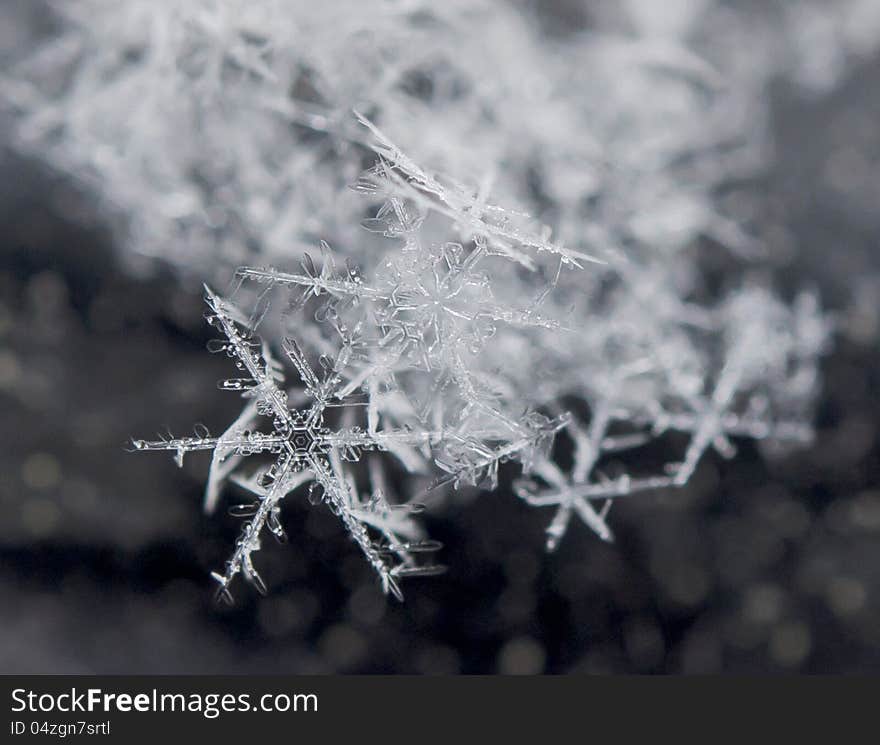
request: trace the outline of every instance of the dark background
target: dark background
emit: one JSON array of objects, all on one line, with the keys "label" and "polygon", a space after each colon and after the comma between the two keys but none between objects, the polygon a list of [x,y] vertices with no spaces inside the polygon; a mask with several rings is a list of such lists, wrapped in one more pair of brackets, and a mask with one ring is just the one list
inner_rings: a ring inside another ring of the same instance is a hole
[{"label": "dark background", "polygon": [[182,434],[201,421],[217,432],[237,413],[238,401],[214,386],[228,371],[224,360],[208,355],[199,287],[182,287],[167,270],[148,280],[133,280],[118,267],[110,233],[88,195],[42,164],[16,155],[0,129],[0,633],[0,673],[616,672],[880,672],[880,449],[878,445],[880,362],[877,345],[880,152],[879,59],[854,71],[833,94],[813,100],[782,84],[774,90],[775,163],[758,189],[769,219],[787,227],[799,252],[777,281],[782,289],[813,282],[841,325],[833,351],[823,362],[824,390],[817,411],[818,440],[809,449],[767,460],[748,442],[730,463],[708,454],[688,488],[623,501],[611,515],[618,542],[604,545],[585,530],[573,529],[553,556],[542,552],[547,513],[534,512],[502,489],[429,516],[430,533],[445,543],[446,576],[407,583],[404,605],[383,597],[370,570],[333,516],[299,496],[289,499],[284,515],[290,546],[268,545],[259,557],[271,592],[264,600],[241,586],[233,609],[214,606],[209,571],[220,567],[231,549],[239,524],[222,513],[207,518],[200,509],[208,456],[192,457],[180,471],[162,454],[129,454],[125,441],[165,428]]}]

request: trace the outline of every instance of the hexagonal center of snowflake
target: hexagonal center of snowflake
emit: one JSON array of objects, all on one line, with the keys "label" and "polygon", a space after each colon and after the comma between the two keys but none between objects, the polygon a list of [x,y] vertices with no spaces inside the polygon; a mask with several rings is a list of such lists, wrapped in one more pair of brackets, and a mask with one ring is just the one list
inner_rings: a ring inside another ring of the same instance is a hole
[{"label": "hexagonal center of snowflake", "polygon": [[292,449],[293,454],[297,456],[304,456],[315,451],[318,446],[318,440],[315,433],[306,427],[293,429],[288,439]]}]

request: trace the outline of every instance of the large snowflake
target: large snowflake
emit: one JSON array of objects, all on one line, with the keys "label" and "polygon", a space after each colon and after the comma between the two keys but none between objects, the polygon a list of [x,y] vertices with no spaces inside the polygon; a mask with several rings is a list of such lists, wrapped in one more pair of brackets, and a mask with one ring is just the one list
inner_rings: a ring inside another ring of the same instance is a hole
[{"label": "large snowflake", "polygon": [[[319,376],[294,338],[286,338],[281,346],[299,373],[309,404],[301,410],[290,406],[280,366],[250,328],[250,323],[232,303],[206,288],[207,320],[224,335],[213,347],[230,355],[243,376],[220,382],[223,389],[243,392],[249,401],[239,418],[219,437],[210,437],[205,431],[189,437],[151,441],[134,440],[136,450],[172,450],[179,466],[188,451],[214,450],[205,499],[209,510],[215,506],[222,485],[244,457],[266,453],[275,460],[249,477],[234,480],[256,496],[256,501],[232,508],[232,513],[247,520],[224,572],[211,574],[219,585],[218,597],[230,601],[229,587],[239,572],[263,594],[267,588],[253,564],[253,554],[261,548],[261,537],[266,529],[282,542],[286,539],[280,518],[280,502],[299,486],[310,482],[309,501],[315,504],[323,502],[338,516],[380,578],[384,590],[402,598],[397,579],[406,576],[435,574],[443,569],[435,564],[418,562],[417,555],[437,551],[439,543],[425,539],[412,517],[421,507],[415,504],[391,505],[376,483],[371,496],[361,498],[352,475],[346,472],[342,461],[358,461],[362,451],[430,447],[434,434],[406,429],[378,430],[372,422],[365,428],[354,425],[333,430],[325,425],[325,414],[330,407],[356,406],[359,402],[348,402],[339,363]],[[260,419],[270,419],[272,431],[264,432],[257,428]]]}]

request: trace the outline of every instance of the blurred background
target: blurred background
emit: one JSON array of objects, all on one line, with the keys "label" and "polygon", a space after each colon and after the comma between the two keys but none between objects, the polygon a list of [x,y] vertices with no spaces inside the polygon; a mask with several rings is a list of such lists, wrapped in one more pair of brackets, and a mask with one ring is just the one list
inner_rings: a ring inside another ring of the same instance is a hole
[{"label": "blurred background", "polygon": [[[288,500],[284,514],[289,546],[269,546],[260,556],[271,594],[263,599],[241,586],[232,609],[214,605],[209,571],[222,566],[240,526],[221,513],[207,518],[200,508],[209,455],[189,457],[181,471],[166,457],[126,452],[127,440],[166,428],[185,433],[198,421],[217,432],[237,414],[238,400],[215,389],[229,362],[206,353],[207,332],[198,285],[183,284],[166,268],[140,280],[120,267],[114,236],[89,190],[12,146],[9,123],[0,119],[0,603],[0,673],[551,673],[880,672],[880,357],[877,347],[880,300],[880,55],[852,59],[818,90],[782,74],[769,88],[774,157],[754,190],[766,206],[766,220],[784,227],[798,254],[778,281],[784,288],[813,284],[839,324],[834,349],[825,359],[813,446],[770,459],[746,442],[731,462],[709,453],[687,488],[623,500],[610,518],[618,541],[605,545],[585,530],[571,530],[555,554],[543,553],[545,521],[504,488],[428,516],[429,534],[444,542],[445,576],[406,583],[403,605],[383,596],[369,568],[328,510],[310,507],[305,498]],[[589,15],[574,1],[556,4],[555,17],[589,24]],[[0,29],[3,54],[15,55],[22,36]]]}]

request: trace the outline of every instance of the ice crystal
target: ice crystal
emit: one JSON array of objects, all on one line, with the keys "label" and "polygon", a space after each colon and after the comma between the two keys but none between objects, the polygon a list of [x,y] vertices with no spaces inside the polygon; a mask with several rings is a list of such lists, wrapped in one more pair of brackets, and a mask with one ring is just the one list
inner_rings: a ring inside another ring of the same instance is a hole
[{"label": "ice crystal", "polygon": [[[254,336],[246,320],[234,306],[205,287],[210,321],[224,336],[213,348],[230,356],[243,376],[222,381],[221,389],[244,392],[249,401],[242,415],[218,438],[201,432],[191,437],[153,441],[134,440],[135,450],[172,450],[179,465],[187,452],[213,450],[206,502],[212,508],[216,501],[218,480],[224,479],[243,457],[269,453],[275,461],[256,475],[237,481],[257,498],[253,502],[235,506],[230,512],[247,520],[224,573],[213,573],[222,598],[230,601],[229,584],[240,573],[263,594],[267,587],[253,564],[253,554],[259,550],[264,530],[282,541],[286,540],[280,517],[281,500],[304,483],[310,483],[309,501],[325,503],[341,521],[381,580],[383,589],[403,598],[397,583],[399,577],[437,573],[441,566],[417,562],[417,554],[438,550],[438,543],[421,539],[421,533],[410,517],[420,508],[414,504],[390,505],[379,488],[367,499],[359,494],[353,479],[345,472],[343,461],[357,461],[365,450],[393,450],[396,446],[419,447],[431,444],[431,433],[351,427],[333,430],[324,425],[327,408],[350,405],[341,389],[342,380],[335,366],[320,375],[313,369],[295,338],[284,339],[284,351],[298,372],[311,404],[305,409],[290,408],[279,366]],[[272,428],[268,433],[255,427],[261,418],[270,420]]]},{"label": "ice crystal", "polygon": [[[264,528],[280,536],[280,499],[307,482],[338,515],[389,591],[396,593],[398,576],[435,573],[436,566],[417,562],[417,553],[438,547],[420,540],[407,502],[392,510],[378,487],[371,498],[361,498],[354,483],[365,451],[381,456],[370,461],[371,477],[378,484],[384,459],[392,459],[412,474],[434,473],[432,489],[496,488],[503,464],[516,464],[522,472],[513,488],[531,506],[554,508],[546,543],[551,550],[563,539],[574,516],[605,541],[613,538],[607,519],[614,500],[641,492],[686,484],[709,448],[731,457],[736,438],[804,442],[811,435],[805,416],[817,384],[816,363],[831,330],[813,295],[803,294],[789,307],[758,281],[749,281],[718,303],[699,302],[670,279],[670,269],[685,266],[672,256],[606,253],[602,262],[580,248],[565,248],[554,241],[549,230],[520,211],[493,206],[487,190],[453,183],[422,168],[374,124],[362,119],[374,138],[376,162],[353,186],[370,200],[383,200],[364,228],[381,233],[388,243],[382,262],[366,275],[349,261],[339,262],[325,242],[317,259],[307,254],[296,271],[246,265],[237,271],[236,294],[252,309],[247,313],[208,290],[209,318],[225,337],[212,346],[232,356],[246,377],[224,381],[220,388],[243,392],[247,400],[243,413],[219,439],[206,436],[136,443],[138,450],[172,450],[179,460],[191,450],[214,449],[205,500],[212,508],[225,481],[233,480],[257,495],[257,501],[236,511],[252,515],[224,574],[215,575],[224,593],[239,571],[262,589],[251,559]],[[688,438],[681,455],[653,474],[639,470],[639,451],[670,430]],[[278,345],[303,382],[305,404],[292,408],[270,349]],[[238,467],[244,456],[263,453],[276,458],[270,469],[242,478]],[[573,464],[564,470],[553,452],[559,437],[572,442]],[[590,415],[573,413],[564,403],[575,399],[586,405]],[[273,431],[261,433],[254,422],[268,417]],[[279,336],[260,342],[257,327]],[[332,407],[337,428],[324,424]],[[414,477],[402,487],[419,492]]]},{"label": "ice crystal", "polygon": [[[501,468],[520,468],[515,493],[531,506],[549,509],[548,546],[557,547],[575,518],[610,541],[609,511],[615,500],[643,491],[687,484],[708,451],[731,457],[738,439],[804,442],[829,325],[810,292],[783,303],[762,264],[776,247],[753,229],[760,209],[750,184],[769,160],[768,84],[781,73],[817,90],[832,84],[851,60],[871,53],[880,37],[875,0],[754,3],[743,13],[730,3],[639,0],[591,5],[589,28],[550,34],[541,26],[559,10],[554,3],[407,0],[312,2],[285,0],[72,0],[54,3],[59,29],[0,75],[0,101],[12,112],[16,144],[91,183],[110,209],[128,219],[124,256],[161,257],[190,280],[222,282],[237,268],[233,297],[207,292],[211,320],[225,336],[213,346],[230,354],[244,374],[221,385],[246,397],[243,411],[225,434],[143,443],[140,449],[213,450],[205,503],[213,509],[228,481],[246,488],[256,500],[232,559],[218,579],[223,594],[239,572],[261,587],[251,559],[266,531],[280,536],[280,500],[307,483],[339,516],[390,592],[403,574],[434,571],[416,561],[421,548],[411,506],[391,507],[382,469],[390,459],[414,476],[401,480],[400,492],[414,495],[433,477],[433,497],[447,489],[496,488]],[[640,457],[657,439],[685,444],[650,473]],[[287,391],[275,354],[295,368],[304,387]],[[248,455],[275,461],[269,469],[242,472]],[[563,468],[559,448],[573,450],[573,467]],[[372,495],[360,494],[364,470],[371,475]]]}]

